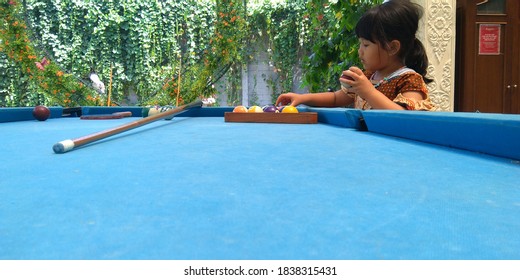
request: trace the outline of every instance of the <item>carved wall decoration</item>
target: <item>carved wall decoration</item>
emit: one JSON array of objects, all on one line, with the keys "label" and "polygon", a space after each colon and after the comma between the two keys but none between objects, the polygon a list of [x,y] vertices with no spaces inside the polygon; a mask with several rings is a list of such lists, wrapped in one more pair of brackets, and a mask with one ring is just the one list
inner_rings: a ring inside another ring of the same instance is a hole
[{"label": "carved wall decoration", "polygon": [[417,0],[416,2],[424,7],[424,13],[419,33],[419,37],[425,46],[430,61],[429,74],[435,81],[428,85],[432,100],[440,111],[453,111],[454,105],[454,86],[455,68],[454,64],[455,48],[455,38],[456,0]]}]

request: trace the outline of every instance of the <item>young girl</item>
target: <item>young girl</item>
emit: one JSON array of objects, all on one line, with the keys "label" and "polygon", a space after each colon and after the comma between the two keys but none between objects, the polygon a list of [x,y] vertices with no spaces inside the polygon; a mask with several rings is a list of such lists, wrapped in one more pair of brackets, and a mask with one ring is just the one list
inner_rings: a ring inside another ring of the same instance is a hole
[{"label": "young girl", "polygon": [[421,7],[407,0],[391,0],[372,8],[363,15],[356,26],[355,31],[360,43],[358,54],[365,71],[363,71],[357,67],[351,67],[345,71],[339,80],[343,86],[337,92],[329,92],[306,94],[287,93],[279,96],[276,104],[296,106],[300,104],[318,107],[352,106],[359,109],[425,110],[430,111],[435,109],[429,98],[426,83],[433,81],[426,77],[428,59],[423,45],[416,37],[418,23],[423,11]]}]

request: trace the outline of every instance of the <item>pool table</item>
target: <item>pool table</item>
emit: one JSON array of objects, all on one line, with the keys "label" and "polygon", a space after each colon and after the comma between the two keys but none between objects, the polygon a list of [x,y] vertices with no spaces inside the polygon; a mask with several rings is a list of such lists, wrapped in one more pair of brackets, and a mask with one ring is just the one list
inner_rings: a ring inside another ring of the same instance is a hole
[{"label": "pool table", "polygon": [[[322,108],[300,107],[300,111],[318,113],[318,124],[258,123],[225,122],[224,115],[231,107],[206,107],[187,110],[169,120],[162,120],[103,139],[62,154],[54,153],[52,147],[57,142],[98,132],[141,119],[142,107],[84,107],[72,111],[52,106],[50,118],[45,121],[33,120],[31,108],[0,108],[0,243],[0,259],[29,260],[35,259],[210,260],[397,260],[520,259],[520,115],[433,112],[362,111],[342,108]],[[110,120],[83,120],[80,115],[109,114],[117,111],[132,111],[133,117]]]}]

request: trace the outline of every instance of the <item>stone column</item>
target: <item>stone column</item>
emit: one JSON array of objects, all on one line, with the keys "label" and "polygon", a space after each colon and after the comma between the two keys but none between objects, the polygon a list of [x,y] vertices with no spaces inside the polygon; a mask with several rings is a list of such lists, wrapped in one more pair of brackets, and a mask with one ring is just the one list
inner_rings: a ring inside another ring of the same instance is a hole
[{"label": "stone column", "polygon": [[454,88],[455,66],[455,53],[456,9],[456,0],[414,0],[419,4],[424,7],[424,13],[420,27],[418,38],[422,41],[425,46],[429,59],[430,65],[428,69],[429,75],[435,80],[428,85],[431,98],[440,111],[454,111]]}]

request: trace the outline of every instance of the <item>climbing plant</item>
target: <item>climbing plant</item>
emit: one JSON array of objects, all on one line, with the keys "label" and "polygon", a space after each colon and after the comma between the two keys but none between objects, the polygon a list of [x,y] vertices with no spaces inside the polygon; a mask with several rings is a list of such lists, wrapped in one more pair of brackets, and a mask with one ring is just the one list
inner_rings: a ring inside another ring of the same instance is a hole
[{"label": "climbing plant", "polygon": [[294,80],[296,69],[300,64],[299,60],[307,48],[308,43],[305,32],[308,22],[304,17],[306,1],[302,0],[291,1],[272,4],[265,2],[252,11],[249,20],[252,38],[257,40],[255,43],[263,44],[262,40],[267,38],[268,58],[273,69],[276,74],[271,77],[265,77],[272,90],[272,102],[274,103],[280,93],[291,91],[294,85]]},{"label": "climbing plant", "polygon": [[[23,71],[21,75],[28,76],[27,83],[20,83],[13,79],[3,79],[2,100],[12,100],[16,94],[12,88],[21,88],[25,91],[46,96],[46,103],[69,106],[90,103],[97,103],[106,100],[106,96],[90,95],[72,87],[67,91],[51,87],[27,73],[27,66],[35,69],[35,63],[44,58],[51,62],[45,69],[54,69],[58,71],[57,79],[66,80],[76,78],[80,88],[90,85],[89,74],[95,71],[113,93],[113,101],[126,102],[125,98],[133,95],[137,103],[158,102],[169,103],[180,95],[175,92],[184,89],[179,84],[181,74],[189,75],[184,81],[190,81],[197,75],[189,68],[202,61],[203,52],[207,47],[214,28],[212,23],[215,17],[213,5],[195,0],[179,1],[143,1],[133,0],[123,1],[101,0],[94,1],[52,0],[27,0],[22,3],[17,0],[0,0],[2,8],[2,54],[8,57],[0,57],[0,71],[8,72],[13,64]],[[23,62],[11,57],[12,46],[19,49],[30,48],[31,54]],[[55,92],[59,98],[50,100],[48,91]],[[10,37],[17,38],[15,46]],[[179,68],[184,60],[184,69]]]},{"label": "climbing plant", "polygon": [[88,99],[90,92],[85,86],[71,75],[66,73],[53,61],[38,53],[32,46],[26,22],[24,21],[22,8],[18,0],[1,0],[0,5],[0,37],[1,43],[0,50],[7,58],[3,57],[0,69],[3,73],[14,75],[2,81],[3,87],[0,92],[1,96],[0,105],[29,105],[41,103],[69,105],[73,105],[79,102],[86,104],[95,103],[95,98]]},{"label": "climbing plant", "polygon": [[350,0],[346,1],[336,0],[310,0],[307,4],[307,13],[304,17],[310,21],[310,26],[307,33],[308,39],[312,44],[309,55],[304,58],[303,63],[304,72],[305,72],[303,85],[308,86],[310,91],[317,92],[326,91],[330,89],[337,89],[339,85],[338,79],[342,71],[346,69],[351,65],[360,65],[357,53],[359,43],[354,31],[355,25],[363,13],[372,6],[376,4],[382,3],[382,0]]},{"label": "climbing plant", "polygon": [[240,103],[241,73],[241,68],[245,61],[245,52],[243,47],[246,43],[245,41],[248,36],[246,21],[246,1],[240,0],[216,0],[216,17],[213,23],[215,30],[213,35],[209,42],[209,49],[205,50],[204,55],[204,68],[197,74],[201,77],[193,87],[195,92],[204,92],[208,95],[216,95],[215,83],[225,74],[228,73],[224,87],[227,94],[228,104],[232,105],[236,105]]},{"label": "climbing plant", "polygon": [[[0,106],[23,106],[41,103],[69,106],[106,103],[108,91],[116,103],[155,104],[171,104],[190,101],[198,97],[217,96],[216,82],[225,77],[219,84],[228,96],[228,104],[240,104],[241,78],[245,66],[254,56],[262,40],[267,40],[266,45],[274,75],[266,78],[271,86],[273,100],[282,92],[293,90],[297,68],[302,68],[304,73],[304,85],[314,90],[337,86],[337,76],[348,64],[356,61],[357,39],[351,34],[358,17],[375,1],[361,0],[298,0],[272,4],[268,0],[253,6],[245,0],[175,0],[153,1],[131,0],[122,1],[106,0],[0,0]],[[104,94],[97,93],[90,86],[89,74],[96,72],[107,88]]]}]

